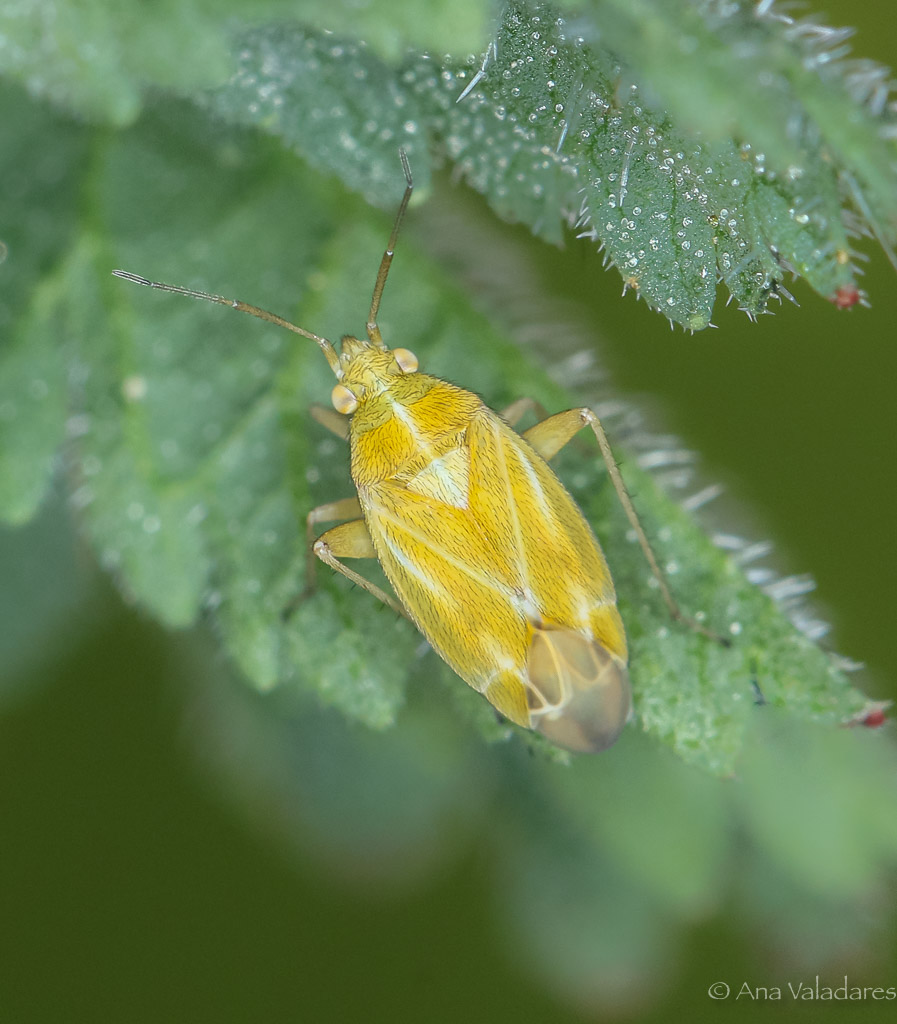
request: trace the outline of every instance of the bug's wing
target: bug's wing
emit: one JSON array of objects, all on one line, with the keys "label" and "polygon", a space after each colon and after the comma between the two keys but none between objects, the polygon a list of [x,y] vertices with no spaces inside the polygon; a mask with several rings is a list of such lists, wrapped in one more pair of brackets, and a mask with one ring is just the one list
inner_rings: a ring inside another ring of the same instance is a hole
[{"label": "bug's wing", "polygon": [[[362,496],[362,505],[378,558],[400,601],[438,653],[473,687],[484,692],[503,667],[513,671],[519,664],[527,642],[526,621],[513,599],[504,545],[491,543],[469,509],[458,508],[389,480]],[[524,725],[528,716],[522,694],[512,693],[499,709]]]},{"label": "bug's wing", "polygon": [[631,695],[626,667],[603,646],[570,629],[552,630],[535,629],[527,655],[526,691],[532,726],[553,741],[568,749],[581,752],[597,752],[607,748],[616,741],[630,713]]},{"label": "bug's wing", "polygon": [[472,475],[483,486],[472,489],[471,512],[477,520],[512,540],[505,550],[507,562],[514,566],[514,581],[528,589],[543,618],[552,623],[578,625],[586,620],[591,609],[615,604],[616,597],[609,569],[593,532],[581,511],[549,465],[515,432],[487,409],[487,415],[473,422],[469,435]]},{"label": "bug's wing", "polygon": [[465,679],[517,723],[529,725],[529,709],[522,679],[535,626],[587,631],[625,663],[625,642],[616,609],[614,589],[604,558],[584,517],[548,465],[513,431],[485,407],[473,417],[456,446],[420,466],[409,480],[390,479],[358,491],[379,560],[402,603],[439,654]]}]

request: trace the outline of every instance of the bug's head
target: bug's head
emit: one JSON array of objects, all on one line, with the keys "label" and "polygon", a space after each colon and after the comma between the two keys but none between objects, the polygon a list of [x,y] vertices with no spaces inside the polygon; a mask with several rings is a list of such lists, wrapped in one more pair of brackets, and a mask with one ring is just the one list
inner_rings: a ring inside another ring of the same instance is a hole
[{"label": "bug's head", "polygon": [[351,336],[347,336],[342,339],[341,353],[339,359],[339,381],[333,389],[331,397],[334,408],[343,415],[351,415],[361,405],[371,398],[390,390],[418,370],[418,361],[414,353],[405,348],[388,349]]},{"label": "bug's head", "polygon": [[415,373],[418,367],[417,357],[407,349],[401,348],[390,350],[383,341],[378,324],[378,314],[385,285],[392,262],[398,235],[412,192],[413,184],[409,162],[405,150],[400,147],[399,154],[406,182],[405,189],[386,248],[383,254],[374,287],[367,323],[367,340],[345,335],[342,339],[341,350],[336,366],[325,348],[325,353],[339,381],[332,391],[332,402],[338,413],[351,415],[368,400],[394,388],[402,378]]}]

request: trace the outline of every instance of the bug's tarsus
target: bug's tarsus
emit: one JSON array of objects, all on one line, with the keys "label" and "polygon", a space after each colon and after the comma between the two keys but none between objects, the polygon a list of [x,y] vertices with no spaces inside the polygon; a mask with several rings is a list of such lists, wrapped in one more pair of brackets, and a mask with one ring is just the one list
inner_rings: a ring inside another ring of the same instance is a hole
[{"label": "bug's tarsus", "polygon": [[406,182],[406,186],[378,272],[374,288],[366,330],[369,340],[379,348],[385,348],[377,322],[381,298],[392,261],[398,235],[413,189],[413,180],[407,155],[404,148],[400,148],[399,153]]}]

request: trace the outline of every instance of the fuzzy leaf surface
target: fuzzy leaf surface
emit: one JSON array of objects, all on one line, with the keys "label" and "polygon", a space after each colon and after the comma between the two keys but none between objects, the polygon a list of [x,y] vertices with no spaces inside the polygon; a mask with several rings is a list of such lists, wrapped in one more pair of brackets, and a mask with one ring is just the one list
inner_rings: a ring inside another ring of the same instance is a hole
[{"label": "fuzzy leaf surface", "polygon": [[[193,110],[171,108],[95,148],[85,186],[89,211],[66,253],[47,273],[64,298],[61,332],[71,339],[65,403],[74,425],[66,459],[81,520],[102,564],[115,574],[125,592],[167,624],[183,626],[210,615],[231,657],[254,686],[310,689],[348,715],[382,728],[394,720],[409,675],[434,673],[463,688],[429,653],[421,662],[420,639],[411,626],[341,579],[319,570],[321,590],[285,621],[282,612],[304,587],[304,516],[312,506],[352,494],[345,448],[311,421],[308,407],[327,398],[333,377],[315,346],[274,327],[207,304],[137,289],[109,276],[116,265],[255,302],[329,337],[360,332],[390,221],[298,165],[272,143],[250,147],[239,131],[224,139]],[[752,586],[676,504],[621,452],[625,477],[662,564],[679,567],[670,578],[681,606],[735,642],[727,649],[671,622],[598,456],[587,451],[563,453],[557,468],[588,515],[608,555],[629,635],[638,726],[670,747],[683,759],[720,775],[732,772],[754,716],[756,683],[768,703],[808,721],[835,725],[860,713],[866,702],[824,653],[795,629],[772,600]],[[435,267],[404,238],[382,308],[383,337],[417,351],[426,370],[465,383],[499,408],[521,395],[533,395],[552,411],[574,404]],[[34,445],[44,445],[40,407],[25,406],[3,456],[25,462]],[[18,315],[28,323],[42,309],[43,284]],[[15,494],[3,508],[8,520],[22,516]],[[4,354],[14,368],[23,358],[14,345]]]}]

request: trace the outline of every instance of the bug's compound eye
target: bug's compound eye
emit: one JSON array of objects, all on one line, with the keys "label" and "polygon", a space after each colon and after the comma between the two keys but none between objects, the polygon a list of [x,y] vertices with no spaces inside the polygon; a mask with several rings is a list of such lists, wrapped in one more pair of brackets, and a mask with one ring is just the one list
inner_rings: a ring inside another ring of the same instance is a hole
[{"label": "bug's compound eye", "polygon": [[336,411],[344,415],[350,415],[355,411],[358,405],[358,400],[354,393],[342,384],[336,384],[332,391],[331,397],[332,403]]},{"label": "bug's compound eye", "polygon": [[392,352],[397,364],[403,373],[412,373],[417,371],[419,366],[419,361],[415,354],[409,350],[404,348],[395,348]]}]

